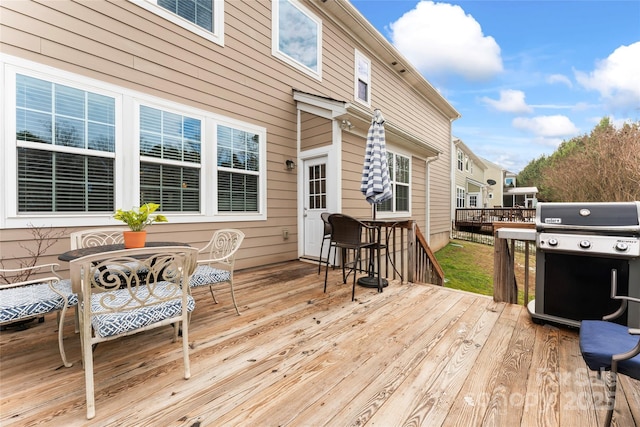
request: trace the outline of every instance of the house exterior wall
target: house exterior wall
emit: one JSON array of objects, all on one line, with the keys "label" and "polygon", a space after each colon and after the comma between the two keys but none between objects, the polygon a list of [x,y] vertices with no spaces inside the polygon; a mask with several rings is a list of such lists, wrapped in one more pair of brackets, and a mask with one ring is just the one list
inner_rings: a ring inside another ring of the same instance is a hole
[{"label": "house exterior wall", "polygon": [[[318,79],[295,69],[272,55],[272,1],[224,1],[224,45],[214,43],[153,13],[131,1],[104,1],[84,2],[64,1],[13,1],[0,3],[0,53],[5,64],[48,74],[62,75],[71,82],[76,75],[90,85],[94,82],[125,92],[132,97],[148,97],[174,103],[264,130],[266,149],[266,209],[256,218],[218,216],[209,220],[187,219],[169,216],[169,223],[151,225],[148,239],[159,241],[185,241],[196,247],[204,246],[215,229],[226,227],[243,229],[247,237],[236,261],[239,268],[263,265],[298,258],[297,231],[300,219],[297,174],[285,168],[286,159],[297,159],[298,151],[321,147],[334,142],[330,122],[302,113],[305,132],[297,136],[298,112],[291,93],[294,88],[349,102],[354,99],[354,53],[356,48],[372,61],[371,105],[383,110],[387,120],[441,152],[439,159],[429,164],[428,183],[422,153],[412,163],[412,206],[412,213],[420,225],[429,223],[431,235],[439,241],[450,231],[449,204],[451,199],[449,143],[451,136],[451,121],[457,113],[442,99],[431,95],[429,83],[408,81],[416,76],[408,63],[408,73],[400,73],[382,58],[393,47],[363,38],[373,27],[345,26],[343,10],[351,11],[356,23],[364,20],[348,2],[337,0],[328,4],[306,1],[300,3],[322,20],[322,78]],[[29,224],[51,226],[53,231],[65,237],[54,244],[40,261],[55,261],[55,255],[69,249],[68,234],[79,228],[116,225],[110,214],[62,219],[39,216],[18,221],[6,217],[5,205],[0,205],[5,221],[0,238],[0,258],[18,260],[29,255],[21,246],[33,244]],[[361,122],[353,133],[342,131],[342,173],[341,204],[344,212],[358,216],[369,216],[370,210],[359,191],[366,127]],[[15,153],[15,142],[10,135],[2,134],[2,153]],[[283,229],[290,231],[287,240],[283,236]]]},{"label": "house exterior wall", "polygon": [[[488,190],[486,202],[488,208],[498,207],[502,207],[503,195],[503,169],[499,167],[499,166],[485,160],[485,164],[487,164],[487,169],[485,172],[485,178],[494,180],[496,184],[488,187],[487,191]],[[492,194],[491,198],[488,194]]]}]

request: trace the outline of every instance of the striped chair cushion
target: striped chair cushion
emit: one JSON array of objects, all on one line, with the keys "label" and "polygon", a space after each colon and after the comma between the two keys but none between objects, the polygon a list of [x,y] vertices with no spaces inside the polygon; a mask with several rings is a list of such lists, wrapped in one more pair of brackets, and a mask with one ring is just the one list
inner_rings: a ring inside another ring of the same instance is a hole
[{"label": "striped chair cushion", "polygon": [[229,271],[224,270],[208,266],[209,265],[199,265],[191,276],[190,281],[190,287],[194,287],[213,284],[221,282],[230,281],[231,275]]},{"label": "striped chair cushion", "polygon": [[[92,311],[100,312],[104,310],[100,302],[106,304],[104,297],[107,293],[115,297],[108,306],[115,307],[121,307],[127,303],[127,311],[97,314],[92,317],[92,325],[97,336],[107,337],[142,328],[165,319],[181,315],[181,296],[176,298],[156,305],[142,307],[136,300],[132,300],[128,289],[119,289],[103,293],[95,294],[91,296]],[[152,295],[149,299],[146,286],[140,286],[138,290],[137,297],[141,300],[148,299],[147,304],[155,299]],[[187,308],[190,313],[195,307],[195,303],[192,297],[188,296]],[[162,282],[158,282],[155,292],[158,296],[163,294]]]},{"label": "striped chair cushion", "polygon": [[[48,283],[40,283],[21,287],[4,289],[0,291],[0,323],[8,322],[45,314],[54,311],[63,309],[64,301],[56,292],[52,291]],[[68,297],[68,306],[75,306],[78,302],[77,295],[71,292],[71,284],[69,280],[62,280],[53,285]]]}]

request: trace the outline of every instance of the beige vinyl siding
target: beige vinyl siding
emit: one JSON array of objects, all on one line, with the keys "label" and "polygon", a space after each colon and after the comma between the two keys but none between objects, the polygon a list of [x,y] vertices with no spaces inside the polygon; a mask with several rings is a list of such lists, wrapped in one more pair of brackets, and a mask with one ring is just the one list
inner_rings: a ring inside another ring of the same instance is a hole
[{"label": "beige vinyl siding", "polygon": [[426,190],[427,186],[426,167],[425,160],[414,156],[411,160],[411,192],[412,196],[411,201],[411,205],[412,219],[416,220],[418,225],[425,234],[426,232]]},{"label": "beige vinyl siding", "polygon": [[[323,24],[322,81],[318,81],[273,57],[271,53],[271,1],[225,1],[224,46],[211,42],[128,1],[62,1],[13,1],[0,3],[1,49],[3,53],[149,95],[266,128],[267,158],[267,221],[234,221],[182,224],[178,223],[156,224],[149,229],[150,239],[187,241],[197,247],[203,245],[214,230],[223,227],[236,227],[248,234],[239,255],[238,265],[242,268],[297,258],[297,175],[295,171],[287,171],[283,163],[287,159],[296,159],[297,147],[296,134],[297,112],[292,96],[292,88],[347,102],[354,101],[354,48],[361,50],[372,62],[371,91],[372,108],[380,108],[388,121],[427,141],[442,152],[439,160],[431,163],[430,211],[432,232],[442,232],[450,228],[449,140],[450,120],[405,81],[402,76],[351,36],[351,29],[341,27],[323,13],[323,3],[303,2],[307,7],[321,18]],[[366,131],[361,125],[355,133],[343,132],[342,177],[343,211],[366,218],[372,212],[359,190]],[[27,230],[3,230],[0,239],[0,258],[12,258],[21,243],[27,243],[31,237]],[[311,137],[303,136],[304,149],[322,146],[331,142],[330,125],[328,121]],[[55,255],[67,249],[68,238],[50,248],[48,259],[55,260]],[[416,214],[423,216],[416,205],[424,195],[415,195],[419,184],[414,183],[412,199]],[[290,233],[287,241],[281,236],[284,228]],[[314,133],[316,128],[311,126],[303,128]],[[65,236],[75,229],[65,229]]]},{"label": "beige vinyl siding", "polygon": [[301,112],[301,136],[300,147],[302,151],[326,146],[332,144],[332,122],[328,119],[305,112]]},{"label": "beige vinyl siding", "polygon": [[371,218],[371,207],[361,192],[360,189],[366,142],[366,136],[359,132],[355,133],[344,131],[342,133],[342,183],[341,187],[342,195],[342,211],[347,214],[360,218]]}]

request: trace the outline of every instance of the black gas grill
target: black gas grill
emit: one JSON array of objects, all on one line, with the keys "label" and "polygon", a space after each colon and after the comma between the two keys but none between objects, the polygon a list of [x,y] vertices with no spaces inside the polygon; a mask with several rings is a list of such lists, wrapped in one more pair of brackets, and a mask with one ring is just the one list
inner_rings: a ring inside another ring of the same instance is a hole
[{"label": "black gas grill", "polygon": [[[536,210],[536,283],[535,300],[529,303],[528,308],[534,320],[578,326],[581,320],[598,319],[615,311],[620,303],[610,298],[612,268],[617,271],[618,293],[640,297],[640,202],[616,202],[612,203],[538,203]],[[618,322],[635,326],[640,324],[640,310],[632,306]]]}]

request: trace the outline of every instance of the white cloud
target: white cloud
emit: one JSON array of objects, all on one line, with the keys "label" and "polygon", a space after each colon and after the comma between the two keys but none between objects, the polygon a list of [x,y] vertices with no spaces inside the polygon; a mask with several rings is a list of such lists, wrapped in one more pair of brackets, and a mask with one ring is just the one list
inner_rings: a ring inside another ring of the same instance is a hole
[{"label": "white cloud", "polygon": [[498,111],[512,113],[516,113],[520,114],[525,113],[530,113],[534,110],[526,104],[524,92],[517,90],[502,90],[500,93],[500,99],[496,100],[486,97],[481,98],[481,101],[490,106]]},{"label": "white cloud", "polygon": [[579,130],[571,121],[568,117],[561,115],[555,115],[551,116],[539,116],[531,118],[525,118],[521,117],[515,118],[512,122],[513,127],[520,130],[532,133],[537,136],[541,137],[550,138],[568,136],[572,136],[578,134]]},{"label": "white cloud", "polygon": [[547,83],[551,84],[560,83],[566,85],[567,87],[572,88],[572,83],[570,79],[564,75],[560,74],[552,74],[554,75],[550,75],[546,78]]},{"label": "white cloud", "polygon": [[466,14],[460,6],[423,0],[418,3],[415,8],[406,13],[395,22],[390,24],[391,39],[396,48],[411,61],[414,66],[427,76],[434,75],[457,74],[469,80],[480,80],[487,79],[503,71],[503,66],[499,47],[494,38],[483,34],[480,24],[470,15]]},{"label": "white cloud", "polygon": [[607,58],[596,63],[596,68],[588,74],[578,70],[574,71],[577,81],[587,89],[598,91],[603,100],[613,108],[622,110],[639,108],[640,102],[640,41],[627,46],[620,46]]}]

